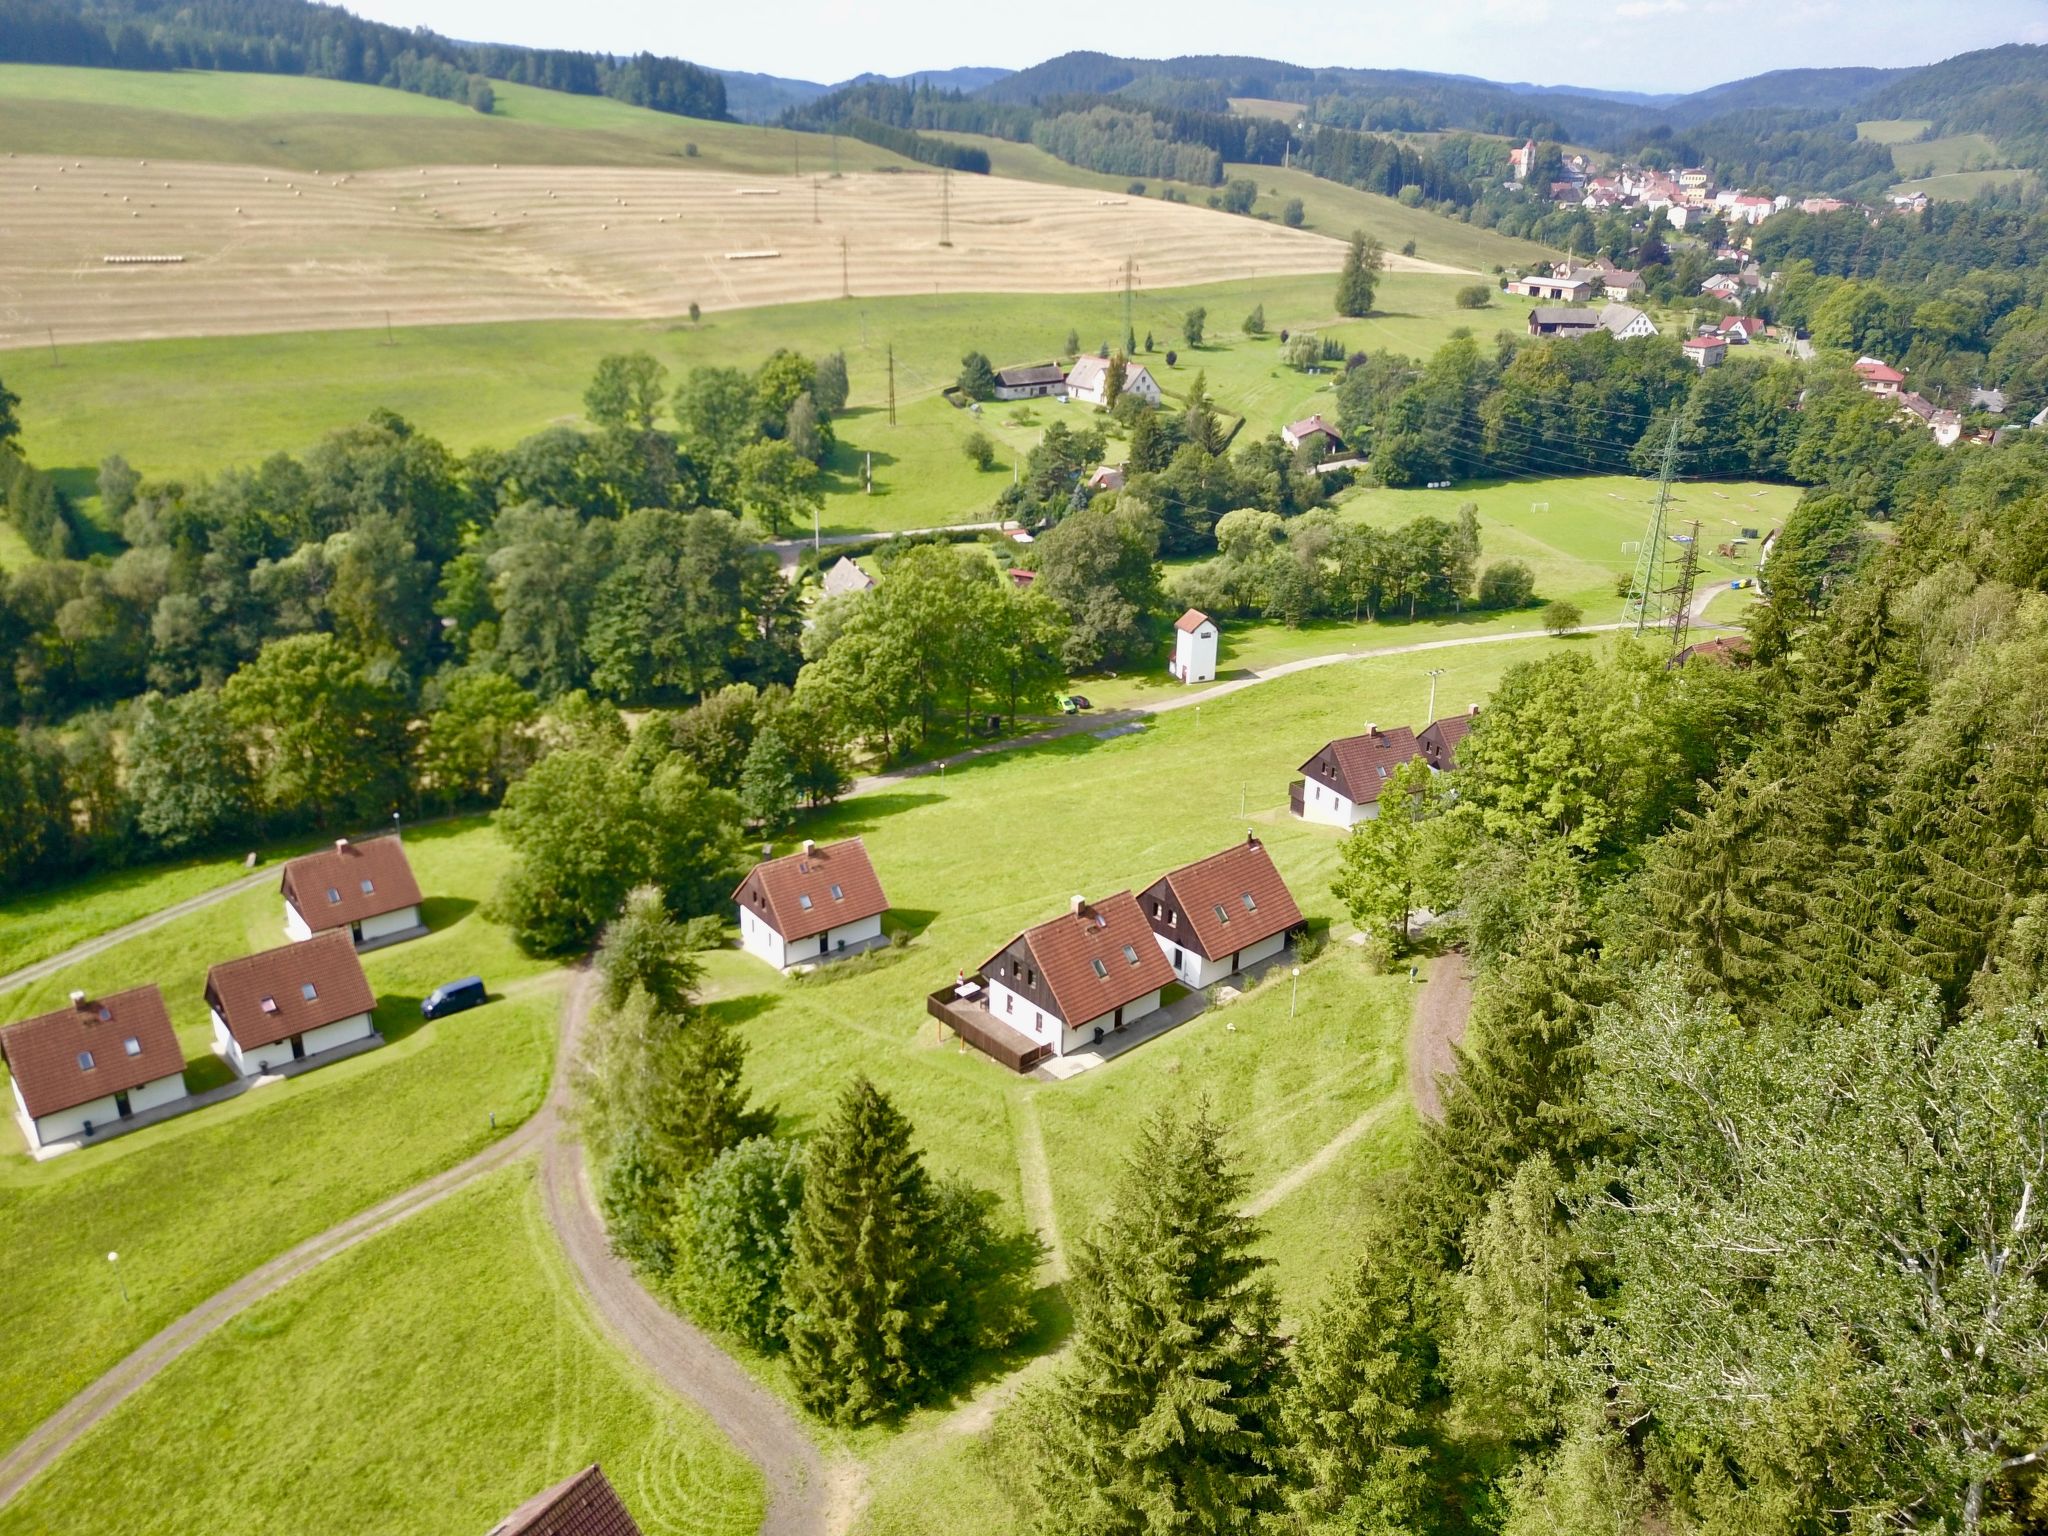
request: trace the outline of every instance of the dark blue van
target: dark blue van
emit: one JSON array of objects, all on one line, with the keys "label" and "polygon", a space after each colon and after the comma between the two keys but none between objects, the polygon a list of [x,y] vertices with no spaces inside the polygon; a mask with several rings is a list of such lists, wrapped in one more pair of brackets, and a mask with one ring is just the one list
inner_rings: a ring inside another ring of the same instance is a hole
[{"label": "dark blue van", "polygon": [[438,986],[421,1002],[421,1010],[424,1018],[431,1020],[481,1005],[488,999],[483,981],[477,977],[471,977]]}]

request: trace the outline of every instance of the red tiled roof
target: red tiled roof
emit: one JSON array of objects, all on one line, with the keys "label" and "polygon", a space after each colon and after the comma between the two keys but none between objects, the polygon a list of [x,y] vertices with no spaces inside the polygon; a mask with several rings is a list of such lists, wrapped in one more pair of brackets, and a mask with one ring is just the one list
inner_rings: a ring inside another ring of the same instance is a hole
[{"label": "red tiled roof", "polygon": [[[1297,770],[1333,787],[1355,804],[1375,802],[1379,797],[1385,777],[1397,767],[1418,755],[1419,749],[1413,732],[1408,727],[1398,727],[1330,741]],[[1317,764],[1327,756],[1333,773],[1317,772]]]},{"label": "red tiled roof", "polygon": [[[97,999],[89,999],[13,1024],[0,1033],[0,1049],[31,1117],[41,1118],[181,1072],[185,1062],[158,986],[152,984]],[[93,1066],[82,1065],[88,1053]]]},{"label": "red tiled roof", "polygon": [[1854,365],[1854,371],[1864,380],[1872,382],[1903,382],[1904,374],[1884,363],[1875,360],[1861,361]]},{"label": "red tiled roof", "polygon": [[[1018,939],[1031,954],[1064,1023],[1074,1027],[1108,1013],[1173,982],[1175,978],[1134,895],[1127,889],[1025,931]],[[981,966],[985,972],[1002,953],[1000,949]]]},{"label": "red tiled roof", "polygon": [[1686,339],[1684,345],[1685,350],[1710,350],[1718,348],[1725,348],[1728,344],[1725,339],[1719,336],[1699,336]]},{"label": "red tiled roof", "polygon": [[1457,749],[1469,732],[1475,717],[1474,713],[1464,713],[1435,720],[1418,735],[1418,744],[1430,766],[1440,771],[1455,769]]},{"label": "red tiled roof", "polygon": [[375,1009],[375,1000],[348,934],[332,930],[307,940],[215,965],[208,971],[206,1001],[221,1017],[239,1046],[250,1051]]},{"label": "red tiled roof", "polygon": [[[1254,838],[1162,876],[1140,899],[1140,905],[1153,929],[1211,959],[1224,958],[1302,923],[1301,913],[1265,847]],[[1178,914],[1180,922],[1169,922],[1168,913]]]},{"label": "red tiled roof", "polygon": [[487,1536],[642,1536],[639,1529],[596,1463],[525,1502],[490,1530]]},{"label": "red tiled roof", "polygon": [[1189,608],[1176,623],[1176,630],[1192,633],[1203,624],[1212,622],[1206,614],[1197,609]]},{"label": "red tiled roof", "polygon": [[732,900],[751,908],[789,943],[888,911],[889,903],[860,838],[855,838],[758,863],[734,892]]},{"label": "red tiled roof", "polygon": [[399,838],[392,835],[359,842],[342,839],[335,846],[291,860],[284,868],[281,892],[315,932],[345,927],[364,919],[419,905],[423,899]]}]

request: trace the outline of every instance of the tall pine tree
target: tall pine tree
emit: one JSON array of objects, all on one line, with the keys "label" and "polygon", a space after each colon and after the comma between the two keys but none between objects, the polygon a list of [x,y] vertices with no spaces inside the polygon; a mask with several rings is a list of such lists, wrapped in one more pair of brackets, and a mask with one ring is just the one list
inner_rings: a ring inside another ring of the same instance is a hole
[{"label": "tall pine tree", "polygon": [[934,1344],[947,1335],[938,1197],[911,1138],[911,1124],[864,1075],[848,1085],[831,1119],[808,1149],[803,1199],[796,1218],[783,1294],[791,1315],[784,1329],[799,1395],[810,1411],[841,1424],[860,1424],[910,1405],[928,1389]]},{"label": "tall pine tree", "polygon": [[1142,1127],[1101,1227],[1076,1253],[1071,1290],[1076,1314],[1074,1359],[1047,1389],[1020,1407],[1023,1468],[1043,1530],[1115,1536],[1161,1531],[1216,1533],[1244,1531],[1281,1504],[1279,1402],[1284,1369],[1274,1294],[1253,1248],[1259,1229],[1239,1212],[1246,1185],[1205,1106],[1184,1120],[1168,1109]]}]

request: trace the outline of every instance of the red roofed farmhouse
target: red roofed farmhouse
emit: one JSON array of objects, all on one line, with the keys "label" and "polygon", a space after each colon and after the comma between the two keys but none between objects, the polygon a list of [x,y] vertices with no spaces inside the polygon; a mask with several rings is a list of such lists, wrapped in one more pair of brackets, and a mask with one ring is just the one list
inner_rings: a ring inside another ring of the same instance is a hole
[{"label": "red roofed farmhouse", "polygon": [[10,1072],[17,1113],[32,1148],[95,1133],[144,1111],[161,1108],[185,1098],[184,1059],[158,987],[149,985],[98,999],[74,991],[67,1007],[13,1024],[0,1033],[0,1048]]},{"label": "red roofed farmhouse", "polygon": [[376,1037],[372,1015],[376,1001],[346,933],[339,930],[211,967],[204,992],[211,1011],[216,1052],[240,1075],[250,1076]]},{"label": "red roofed farmhouse", "polygon": [[597,1464],[591,1466],[528,1500],[491,1529],[487,1536],[641,1536],[641,1532]]},{"label": "red roofed farmhouse", "polygon": [[988,1009],[996,1021],[1063,1056],[1088,1048],[1108,1034],[1150,1014],[1160,1006],[1162,989],[1175,978],[1135,897],[1124,890],[1093,904],[1076,895],[1067,914],[1022,932],[980,967],[988,980]]},{"label": "red roofed farmhouse", "polygon": [[399,838],[392,836],[361,842],[339,839],[329,848],[291,860],[284,868],[281,889],[285,906],[285,930],[293,940],[306,940],[319,933],[345,929],[358,951],[368,951],[427,933],[420,914],[422,897]]},{"label": "red roofed farmhouse", "polygon": [[1348,828],[1377,815],[1383,785],[1393,770],[1420,754],[1414,732],[1403,726],[1384,731],[1370,724],[1364,734],[1330,741],[1299,768],[1304,777],[1290,787],[1290,803],[1293,814],[1308,821]]},{"label": "red roofed farmhouse", "polygon": [[800,852],[757,864],[735,891],[743,948],[782,970],[803,962],[842,958],[885,943],[881,919],[890,906],[861,839],[855,838],[822,847],[806,839]]},{"label": "red roofed farmhouse", "polygon": [[1290,931],[1302,923],[1302,915],[1265,847],[1249,833],[1245,842],[1166,874],[1140,895],[1139,904],[1166,959],[1184,985],[1200,989],[1281,952]]}]

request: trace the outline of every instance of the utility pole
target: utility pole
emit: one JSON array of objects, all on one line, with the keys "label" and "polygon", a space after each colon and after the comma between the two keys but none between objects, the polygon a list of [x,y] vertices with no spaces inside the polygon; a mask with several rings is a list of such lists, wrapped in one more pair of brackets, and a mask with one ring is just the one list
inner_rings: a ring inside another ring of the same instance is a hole
[{"label": "utility pole", "polygon": [[848,272],[848,251],[846,238],[842,236],[839,241],[842,260],[842,299],[850,299],[850,284]]},{"label": "utility pole", "polygon": [[391,311],[386,309],[386,328],[387,332],[385,346],[396,345],[392,330],[392,320]]},{"label": "utility pole", "polygon": [[1658,609],[1664,595],[1661,586],[1671,488],[1675,473],[1681,421],[1674,417],[1666,442],[1659,479],[1658,493],[1642,543],[1623,618],[1625,623],[1633,621],[1633,633],[1639,636],[1651,625],[1667,615]]},{"label": "utility pole", "polygon": [[1698,548],[1700,521],[1696,519],[1689,522],[1690,535],[1678,559],[1675,579],[1667,590],[1671,651],[1674,656],[1685,646],[1691,618],[1690,610],[1698,567]]},{"label": "utility pole", "polygon": [[1426,716],[1426,722],[1432,722],[1436,719],[1435,712],[1435,701],[1437,690],[1437,680],[1446,673],[1447,669],[1443,668],[1428,669],[1426,674],[1430,680],[1429,704]]},{"label": "utility pole", "polygon": [[940,246],[949,249],[952,245],[950,238],[950,170],[942,170],[942,214]]},{"label": "utility pole", "polygon": [[887,348],[887,397],[888,423],[892,428],[897,424],[896,403],[896,394],[894,378],[893,351],[893,342]]},{"label": "utility pole", "polygon": [[841,176],[839,156],[839,136],[835,130],[831,136],[832,175],[835,180]]},{"label": "utility pole", "polygon": [[46,327],[46,331],[53,367],[62,367],[54,339],[54,327]]},{"label": "utility pole", "polygon": [[814,225],[822,223],[819,212],[819,178],[814,175],[813,180],[813,219]]},{"label": "utility pole", "polygon": [[797,130],[792,129],[792,143],[794,174],[801,175],[801,136]]},{"label": "utility pole", "polygon": [[1124,309],[1126,352],[1136,350],[1129,344],[1134,335],[1133,328],[1133,293],[1135,273],[1135,255],[1127,255],[1124,265]]}]

